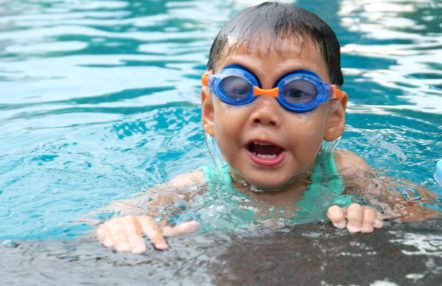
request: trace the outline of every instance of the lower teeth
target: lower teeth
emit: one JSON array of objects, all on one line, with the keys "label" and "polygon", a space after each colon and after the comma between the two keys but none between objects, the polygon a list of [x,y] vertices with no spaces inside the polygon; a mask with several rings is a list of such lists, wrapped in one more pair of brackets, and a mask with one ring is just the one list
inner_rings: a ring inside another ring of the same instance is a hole
[{"label": "lower teeth", "polygon": [[277,155],[276,154],[268,155],[264,154],[260,154],[254,153],[257,157],[265,159],[273,159],[277,158]]}]

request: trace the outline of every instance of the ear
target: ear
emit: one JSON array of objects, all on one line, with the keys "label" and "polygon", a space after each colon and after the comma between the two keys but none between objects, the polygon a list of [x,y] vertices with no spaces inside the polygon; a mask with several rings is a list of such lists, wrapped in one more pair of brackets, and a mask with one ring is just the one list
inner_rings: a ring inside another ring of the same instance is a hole
[{"label": "ear", "polygon": [[214,119],[214,107],[212,98],[212,94],[207,86],[203,86],[201,92],[201,98],[202,120],[202,124],[205,132],[209,135],[213,137],[215,136],[215,131],[214,133],[215,128]]},{"label": "ear", "polygon": [[327,123],[327,125],[324,136],[324,140],[329,141],[333,141],[340,137],[343,134],[345,126],[345,112],[346,110],[348,97],[347,93],[343,92],[345,94],[342,98],[331,103],[332,104],[331,109]]}]

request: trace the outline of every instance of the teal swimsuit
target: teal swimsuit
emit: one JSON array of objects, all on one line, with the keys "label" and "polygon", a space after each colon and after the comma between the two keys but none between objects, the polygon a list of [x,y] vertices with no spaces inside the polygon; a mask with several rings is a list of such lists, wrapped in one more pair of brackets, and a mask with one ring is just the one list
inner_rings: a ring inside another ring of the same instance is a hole
[{"label": "teal swimsuit", "polygon": [[201,222],[201,231],[207,231],[220,230],[225,231],[262,225],[266,221],[272,220],[280,223],[289,225],[313,222],[325,219],[327,209],[332,205],[347,206],[352,203],[352,197],[344,194],[344,183],[337,169],[333,152],[322,151],[317,156],[316,163],[311,175],[310,184],[300,200],[295,203],[295,211],[292,217],[287,218],[286,210],[281,207],[271,207],[265,214],[252,202],[250,197],[236,189],[232,185],[232,180],[229,171],[229,166],[225,165],[220,168],[213,166],[206,166],[202,168],[208,189],[203,195],[196,197],[194,202],[188,208],[175,223],[195,219]]}]

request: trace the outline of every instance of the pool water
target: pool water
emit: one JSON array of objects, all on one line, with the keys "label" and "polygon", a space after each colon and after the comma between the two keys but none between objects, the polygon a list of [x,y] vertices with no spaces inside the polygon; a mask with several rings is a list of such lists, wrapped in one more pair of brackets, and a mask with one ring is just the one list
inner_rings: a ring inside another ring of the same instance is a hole
[{"label": "pool water", "polygon": [[[260,1],[94,1],[74,0],[0,1],[0,240],[68,239],[89,232],[90,226],[77,222],[79,218],[116,200],[128,198],[177,175],[211,163],[200,124],[199,96],[200,88],[199,78],[204,71],[211,42],[222,24],[243,8]],[[424,0],[420,1],[396,0],[382,1],[300,1],[296,4],[316,13],[328,22],[336,32],[342,46],[342,64],[345,77],[344,88],[350,96],[346,132],[338,146],[355,152],[389,176],[409,179],[442,195],[442,187],[437,186],[432,177],[436,160],[442,158],[442,6],[439,1]]]}]

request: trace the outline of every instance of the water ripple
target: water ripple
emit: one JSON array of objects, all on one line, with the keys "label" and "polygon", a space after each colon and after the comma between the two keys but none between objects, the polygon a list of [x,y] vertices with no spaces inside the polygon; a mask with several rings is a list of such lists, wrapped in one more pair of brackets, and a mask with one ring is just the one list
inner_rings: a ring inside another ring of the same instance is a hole
[{"label": "water ripple", "polygon": [[396,92],[399,100],[404,100],[408,104],[391,105],[388,100],[386,108],[424,110],[435,113],[442,114],[442,72],[437,67],[442,56],[442,28],[441,24],[442,16],[442,5],[436,1],[410,1],[404,0],[387,2],[383,1],[360,1],[344,0],[339,13],[342,25],[352,32],[360,36],[360,38],[355,37],[342,46],[342,51],[344,59],[354,55],[368,57],[377,61],[384,61],[385,64],[374,67],[366,61],[360,63],[347,72],[351,74],[357,74],[362,80],[375,83],[387,90]]},{"label": "water ripple", "polygon": [[[179,1],[103,1],[71,0],[14,1],[0,0],[0,151],[0,214],[7,222],[0,230],[4,238],[71,237],[81,232],[74,222],[76,218],[115,199],[126,198],[144,189],[210,162],[202,137],[199,107],[200,86],[199,77],[204,70],[211,42],[220,26],[240,9],[257,3],[251,0]],[[358,153],[376,167],[389,169],[391,175],[404,175],[434,190],[435,184],[431,181],[434,159],[442,155],[441,135],[442,118],[441,7],[439,1],[423,0],[356,1],[350,0],[320,2],[297,0],[298,4],[318,14],[332,25],[342,43],[343,63],[346,82],[344,87],[350,96],[347,132],[340,146]]]}]

